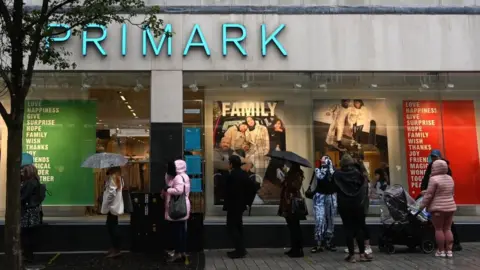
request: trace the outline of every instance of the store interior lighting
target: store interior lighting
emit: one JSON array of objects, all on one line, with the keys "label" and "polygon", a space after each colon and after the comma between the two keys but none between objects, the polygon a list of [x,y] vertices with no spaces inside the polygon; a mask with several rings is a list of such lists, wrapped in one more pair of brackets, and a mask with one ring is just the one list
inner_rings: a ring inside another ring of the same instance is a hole
[{"label": "store interior lighting", "polygon": [[132,89],[136,92],[139,92],[143,90],[144,90],[144,86],[140,83],[138,79],[136,81],[136,86]]},{"label": "store interior lighting", "polygon": [[302,88],[302,84],[298,83],[295,83],[294,86],[295,89],[299,89]]},{"label": "store interior lighting", "polygon": [[448,83],[447,86],[447,88],[452,89],[456,86],[452,83]]},{"label": "store interior lighting", "polygon": [[121,100],[123,101],[127,108],[132,114],[135,119],[138,119],[139,118],[135,112],[135,111],[132,106],[131,106],[126,98],[123,94],[123,93],[119,91],[118,93]]},{"label": "store interior lighting", "polygon": [[371,86],[371,88],[376,88],[379,86],[376,84],[372,83]]},{"label": "store interior lighting", "polygon": [[247,83],[243,83],[241,86],[241,88],[245,89],[249,87],[249,84]]},{"label": "store interior lighting", "polygon": [[192,92],[198,92],[199,89],[196,83],[194,83],[189,86],[189,87]]}]

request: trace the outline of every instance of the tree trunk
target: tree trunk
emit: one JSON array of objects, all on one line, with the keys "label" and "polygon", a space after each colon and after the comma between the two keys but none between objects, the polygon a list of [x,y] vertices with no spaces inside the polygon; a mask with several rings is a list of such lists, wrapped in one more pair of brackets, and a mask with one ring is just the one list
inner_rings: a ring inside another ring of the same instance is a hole
[{"label": "tree trunk", "polygon": [[[5,228],[5,250],[7,262],[7,269],[12,270],[22,270],[22,259],[20,233],[20,219],[21,215],[20,192],[20,169],[22,153],[23,119],[23,115],[14,120],[7,126],[8,130],[7,168],[6,201]],[[15,104],[12,104],[12,109]]]}]

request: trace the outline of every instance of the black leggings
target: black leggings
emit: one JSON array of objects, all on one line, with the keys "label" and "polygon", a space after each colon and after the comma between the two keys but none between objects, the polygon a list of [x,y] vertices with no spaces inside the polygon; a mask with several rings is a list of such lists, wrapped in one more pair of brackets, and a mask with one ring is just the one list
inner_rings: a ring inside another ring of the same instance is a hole
[{"label": "black leggings", "polygon": [[290,241],[292,250],[299,250],[303,249],[303,237],[299,219],[294,217],[287,217],[286,220],[287,224],[290,234]]},{"label": "black leggings", "polygon": [[174,236],[175,252],[177,254],[183,254],[186,252],[187,246],[187,225],[186,221],[172,221],[171,224],[172,232]]},{"label": "black leggings", "polygon": [[362,207],[347,208],[338,208],[338,211],[341,217],[343,225],[345,230],[346,238],[346,244],[348,248],[350,255],[354,255],[354,240],[356,239],[360,254],[363,254],[365,251],[365,234],[364,230],[366,230],[365,217],[364,209],[362,205]]},{"label": "black leggings", "polygon": [[38,227],[33,227],[29,228],[21,228],[21,245],[23,253],[23,259],[29,262],[33,262],[33,253],[35,250],[35,238],[37,233]]},{"label": "black leggings", "polygon": [[111,243],[111,247],[117,251],[119,251],[121,247],[120,238],[121,237],[119,229],[118,220],[118,216],[108,213],[107,217],[106,224],[110,239]]}]

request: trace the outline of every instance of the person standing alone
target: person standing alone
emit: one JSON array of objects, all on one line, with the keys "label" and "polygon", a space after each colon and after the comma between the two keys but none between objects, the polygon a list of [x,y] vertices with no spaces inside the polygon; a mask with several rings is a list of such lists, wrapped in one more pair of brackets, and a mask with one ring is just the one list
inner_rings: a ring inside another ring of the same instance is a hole
[{"label": "person standing alone", "polygon": [[246,195],[248,191],[248,187],[249,177],[246,171],[242,170],[241,166],[242,166],[241,158],[235,154],[229,157],[230,174],[227,177],[225,195],[225,200],[223,209],[227,212],[227,219],[226,221],[228,230],[235,249],[232,251],[227,253],[228,257],[235,259],[245,257],[247,253],[244,246],[243,231],[243,214],[246,209],[247,202],[246,199]]},{"label": "person standing alone", "polygon": [[123,202],[122,191],[124,184],[121,174],[121,167],[112,167],[107,170],[108,179],[106,182],[104,189],[101,211],[102,214],[107,214],[106,224],[110,238],[111,242],[111,248],[107,254],[107,258],[113,258],[121,255],[120,251],[121,245],[121,238],[119,229],[118,224],[118,216],[124,214],[124,207]]}]

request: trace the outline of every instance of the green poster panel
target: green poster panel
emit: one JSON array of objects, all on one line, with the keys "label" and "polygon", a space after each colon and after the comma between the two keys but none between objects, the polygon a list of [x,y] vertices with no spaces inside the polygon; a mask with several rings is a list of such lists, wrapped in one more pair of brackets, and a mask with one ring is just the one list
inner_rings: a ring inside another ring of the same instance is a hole
[{"label": "green poster panel", "polygon": [[94,205],[94,174],[93,169],[81,168],[82,162],[96,151],[96,116],[97,110],[95,101],[79,100],[31,100],[26,102],[23,139],[23,150],[33,155],[36,168],[37,167],[41,182],[46,184],[52,196],[47,196],[44,205],[57,206],[89,206]]}]

